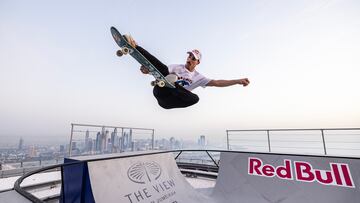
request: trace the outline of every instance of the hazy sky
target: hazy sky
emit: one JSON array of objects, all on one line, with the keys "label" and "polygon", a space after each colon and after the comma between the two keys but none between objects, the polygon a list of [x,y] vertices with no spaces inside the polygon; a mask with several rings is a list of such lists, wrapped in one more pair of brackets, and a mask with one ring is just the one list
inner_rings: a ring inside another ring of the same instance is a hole
[{"label": "hazy sky", "polygon": [[[81,123],[155,128],[157,137],[177,136],[186,139],[196,138],[202,134],[214,139],[224,139],[226,129],[360,127],[360,0],[273,0],[210,1],[206,0],[158,1],[34,1],[0,0],[0,143],[8,136],[54,136],[68,138],[70,133],[70,123]],[[248,77],[252,83],[247,87],[237,86],[223,88],[199,88],[194,91],[200,98],[200,102],[190,108],[167,110],[160,108],[152,94],[151,77],[140,74],[139,65],[130,57],[117,58],[115,54],[117,47],[110,34],[110,26],[116,26],[121,33],[131,33],[137,42],[167,64],[184,63],[187,56],[186,51],[196,48],[202,52],[203,59],[197,70],[208,77],[215,79],[232,79]]]}]

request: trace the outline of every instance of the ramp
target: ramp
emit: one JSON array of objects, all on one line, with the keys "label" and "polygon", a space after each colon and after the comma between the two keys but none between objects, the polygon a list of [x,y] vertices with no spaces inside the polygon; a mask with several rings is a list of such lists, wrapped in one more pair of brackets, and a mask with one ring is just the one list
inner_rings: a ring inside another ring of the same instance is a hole
[{"label": "ramp", "polygon": [[222,152],[220,158],[220,169],[216,184],[212,195],[213,199],[222,202],[276,203],[318,203],[322,202],[331,203],[358,203],[360,199],[360,159],[323,157],[317,156],[299,156],[287,155]]},{"label": "ramp", "polygon": [[186,202],[190,203],[205,202],[212,202],[210,198],[196,192],[186,180],[180,172],[175,162],[173,154],[168,153],[166,154],[159,154],[126,158],[114,160],[110,160],[91,162],[88,165],[93,194],[96,202],[177,202]]},{"label": "ramp", "polygon": [[140,156],[135,156],[124,158],[103,160],[77,164],[67,167],[64,171],[64,185],[61,202],[86,202],[109,203],[113,202],[122,203],[178,203],[182,202],[187,203],[197,203],[201,202],[216,203],[209,197],[196,191],[184,178],[177,166],[172,153],[163,153]]},{"label": "ramp", "polygon": [[98,160],[86,161],[86,158],[68,159],[64,162],[75,162],[75,165],[65,166],[63,172],[63,186],[60,202],[65,202],[130,203],[237,203],[326,203],[358,203],[360,198],[360,158],[350,158],[315,156],[253,153],[222,151],[220,157],[220,169],[216,184],[211,194],[206,195],[194,189],[185,179],[178,168],[172,152],[165,152],[125,155],[111,159],[102,157]]}]

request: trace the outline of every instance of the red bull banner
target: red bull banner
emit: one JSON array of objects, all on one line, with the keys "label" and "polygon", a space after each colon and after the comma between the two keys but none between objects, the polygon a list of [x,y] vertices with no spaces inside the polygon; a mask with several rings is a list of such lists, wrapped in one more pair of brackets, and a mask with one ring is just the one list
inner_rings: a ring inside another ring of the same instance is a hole
[{"label": "red bull banner", "polygon": [[360,158],[354,158],[319,156],[270,154],[254,153],[222,152],[220,159],[220,170],[216,185],[212,196],[223,199],[228,202],[255,202],[259,203],[263,202],[300,203],[306,202],[307,203],[356,203],[360,202]]}]

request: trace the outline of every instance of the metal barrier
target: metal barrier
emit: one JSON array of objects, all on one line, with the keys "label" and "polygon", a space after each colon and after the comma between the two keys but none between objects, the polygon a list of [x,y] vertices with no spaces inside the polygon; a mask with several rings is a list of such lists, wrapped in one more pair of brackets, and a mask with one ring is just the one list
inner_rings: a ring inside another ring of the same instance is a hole
[{"label": "metal barrier", "polygon": [[[71,130],[69,148],[69,158],[73,155],[74,151],[80,151],[75,144],[78,142],[82,145],[82,154],[87,153],[90,155],[94,154],[113,153],[122,152],[128,150],[134,151],[134,148],[139,147],[134,145],[143,145],[144,150],[154,149],[154,129],[142,128],[127,127],[113,126],[97,125],[83,124],[77,124],[71,123]],[[77,134],[81,134],[81,139],[73,139]],[[107,145],[110,143],[110,146]],[[108,141],[110,138],[110,142]]]},{"label": "metal barrier", "polygon": [[39,167],[23,168],[21,168],[8,170],[4,170],[0,171],[0,178],[5,178],[17,176],[21,176],[31,171],[36,170],[41,168],[41,166],[37,166]]},{"label": "metal barrier", "polygon": [[[270,152],[280,152],[283,150],[287,151],[292,150],[299,152],[323,154],[327,155],[330,154],[337,155],[341,154],[348,155],[360,155],[360,128],[324,128],[322,129],[273,129],[251,130],[226,130],[227,138],[227,149],[230,150],[239,148],[243,150],[249,149],[257,151]],[[330,150],[334,153],[329,153]]]}]

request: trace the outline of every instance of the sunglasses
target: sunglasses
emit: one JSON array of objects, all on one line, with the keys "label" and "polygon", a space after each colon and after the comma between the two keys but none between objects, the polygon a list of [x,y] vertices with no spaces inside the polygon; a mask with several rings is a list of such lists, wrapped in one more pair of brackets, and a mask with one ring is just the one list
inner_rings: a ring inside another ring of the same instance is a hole
[{"label": "sunglasses", "polygon": [[188,58],[189,58],[194,61],[198,60],[192,55],[194,54],[189,54]]}]

